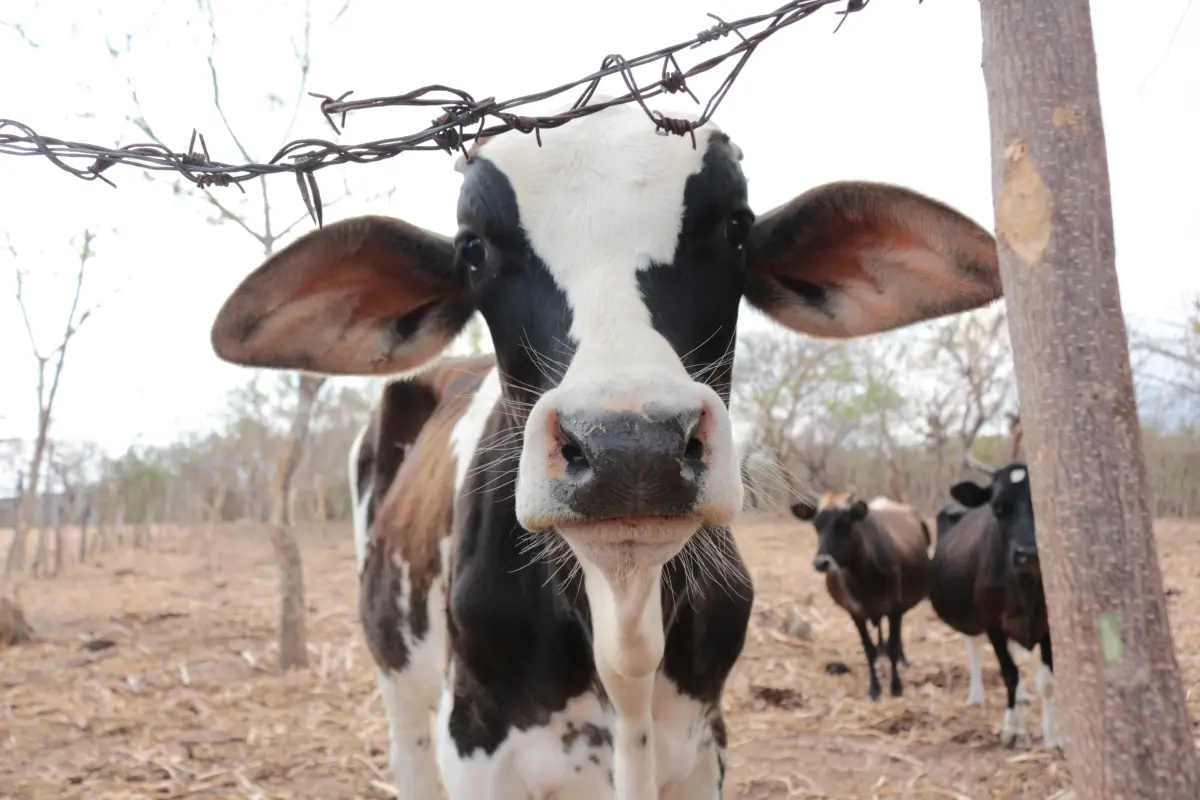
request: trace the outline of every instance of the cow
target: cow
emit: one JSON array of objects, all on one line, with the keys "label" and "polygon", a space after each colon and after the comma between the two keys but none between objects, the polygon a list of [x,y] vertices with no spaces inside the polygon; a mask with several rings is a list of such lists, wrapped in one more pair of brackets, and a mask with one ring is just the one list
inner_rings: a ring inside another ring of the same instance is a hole
[{"label": "cow", "polygon": [[1041,659],[1035,685],[1042,704],[1044,747],[1061,748],[1062,740],[1053,705],[1053,666],[1051,637],[1038,558],[1028,464],[1014,460],[999,468],[991,468],[971,458],[969,464],[991,478],[987,487],[967,480],[953,485],[949,492],[956,505],[944,507],[938,516],[938,536],[932,561],[930,601],[937,617],[966,638],[972,673],[968,703],[983,705],[983,697],[978,636],[986,634],[996,654],[1008,696],[1000,737],[1003,744],[1012,747],[1029,745],[1030,737],[1022,721],[1020,674],[1009,645],[1012,641],[1029,651],[1039,648]]},{"label": "cow", "polygon": [[[360,605],[366,636],[397,643],[376,655],[391,740],[390,757],[399,795],[407,800],[433,798],[438,780],[450,798],[718,798],[725,780],[726,730],[720,708],[724,685],[744,646],[754,589],[730,528],[744,498],[728,408],[741,300],[796,333],[833,338],[863,337],[983,306],[1002,296],[994,237],[964,214],[908,188],[866,182],[837,182],[810,189],[759,217],[750,208],[740,149],[720,127],[687,113],[696,137],[668,135],[636,105],[616,104],[531,137],[512,132],[492,137],[458,163],[457,232],[449,237],[389,216],[357,216],[308,232],[266,259],[234,289],[214,319],[210,342],[219,359],[242,366],[332,375],[387,376],[412,397],[381,409],[374,424],[378,451],[391,447],[386,430],[419,431],[398,474],[371,480],[375,516],[355,515],[363,548]],[[415,387],[476,313],[488,327],[496,364],[442,395]],[[360,482],[359,457],[351,458],[352,483]]]},{"label": "cow", "polygon": [[[982,656],[977,636],[969,636],[964,634],[963,639],[967,650],[969,679],[967,706],[985,706],[986,698],[982,677]],[[941,541],[950,529],[959,522],[969,509],[952,499],[938,510],[935,520],[935,526],[937,541]],[[1017,703],[1027,705],[1030,699],[1023,681],[1019,680],[1017,690]],[[1011,639],[1007,644],[1010,655],[1016,664],[1017,654]]]},{"label": "cow", "polygon": [[[930,534],[927,526],[912,507],[881,496],[867,502],[849,493],[827,492],[815,506],[804,499],[792,505],[792,514],[801,520],[812,523],[818,535],[818,548],[812,562],[814,570],[825,575],[826,588],[831,598],[850,615],[860,636],[868,664],[870,700],[877,701],[882,693],[875,662],[883,650],[883,619],[888,621],[887,655],[891,665],[890,695],[897,698],[903,694],[898,665],[908,662],[903,656],[901,622],[904,614],[925,599],[928,586]],[[878,630],[878,645],[873,642],[868,627],[868,621]]]}]

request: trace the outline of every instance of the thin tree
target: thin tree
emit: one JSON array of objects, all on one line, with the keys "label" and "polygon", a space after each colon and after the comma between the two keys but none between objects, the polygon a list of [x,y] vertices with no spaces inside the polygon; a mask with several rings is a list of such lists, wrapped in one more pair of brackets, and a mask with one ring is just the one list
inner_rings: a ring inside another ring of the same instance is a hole
[{"label": "thin tree", "polygon": [[281,595],[283,599],[281,613],[280,669],[307,666],[306,627],[304,623],[304,588],[301,556],[295,537],[290,532],[293,525],[291,495],[293,478],[304,453],[316,398],[325,382],[324,378],[301,373],[298,380],[297,405],[292,415],[289,430],[276,465],[275,478],[272,486],[271,515],[272,544],[280,567]]},{"label": "thin tree", "polygon": [[[80,247],[72,297],[61,337],[56,347],[47,352],[38,344],[26,301],[25,286],[26,272],[19,266],[15,267],[16,283],[15,295],[36,367],[37,419],[33,444],[33,451],[27,470],[27,479],[19,500],[20,504],[6,563],[6,576],[24,571],[25,564],[26,537],[36,509],[38,490],[47,450],[54,406],[57,398],[69,345],[95,308],[81,310],[80,303],[86,271],[95,255],[92,245],[96,235],[85,229]],[[10,242],[8,248],[18,265],[20,257]]]},{"label": "thin tree", "polygon": [[1054,660],[1069,763],[1077,797],[1090,799],[1193,800],[1200,795],[1195,747],[1171,631],[1155,540],[1140,426],[1116,271],[1110,187],[1088,0],[982,0],[983,60],[992,138],[993,187],[1002,281],[1007,301],[1026,450],[1035,454],[1031,483],[1054,646]]},{"label": "thin tree", "polygon": [[[305,665],[305,601],[300,551],[289,521],[271,525],[273,544],[281,573],[281,620],[284,627],[280,632],[282,668]],[[260,199],[253,210],[243,213],[208,189],[202,189],[204,200],[217,214],[210,221],[216,224],[232,223],[258,245],[264,258],[271,257],[285,237],[308,219],[307,213],[281,222],[278,205],[273,205],[265,174],[257,180]],[[200,0],[199,7],[206,25],[209,42],[206,65],[211,87],[211,102],[227,135],[242,158],[248,163],[257,163],[255,158],[229,119],[222,102],[224,81],[215,56],[219,40],[212,0]],[[281,145],[290,138],[307,91],[312,64],[312,34],[315,26],[310,1],[305,1],[300,39],[293,42],[297,71],[296,90],[287,122],[280,138]],[[304,376],[297,385],[297,399],[290,422],[290,432],[307,431],[310,424],[314,398],[326,379],[321,377]],[[130,120],[155,142],[162,144],[143,107],[131,79],[128,85],[136,115]],[[273,485],[290,489],[295,464],[289,459],[279,459]],[[302,458],[306,436],[301,436],[291,444],[296,464]],[[326,28],[338,21],[350,6],[346,1],[335,14]],[[349,190],[323,204],[326,209],[345,199]],[[274,106],[285,107],[287,102],[274,93],[269,96]],[[114,57],[120,57],[121,51],[110,43],[109,50]],[[300,653],[290,652],[291,643],[300,642]],[[132,39],[126,39],[125,53],[132,47]],[[312,397],[306,400],[306,391],[312,391]]]}]

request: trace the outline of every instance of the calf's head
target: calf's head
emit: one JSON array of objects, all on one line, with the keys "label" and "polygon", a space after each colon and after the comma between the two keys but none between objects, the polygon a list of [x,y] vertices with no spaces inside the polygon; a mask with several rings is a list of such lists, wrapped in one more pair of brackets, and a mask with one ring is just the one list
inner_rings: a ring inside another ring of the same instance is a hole
[{"label": "calf's head", "polygon": [[992,472],[991,484],[985,487],[966,480],[953,486],[949,492],[954,500],[970,509],[988,505],[997,522],[1009,566],[1019,573],[1038,571],[1039,562],[1028,468],[1025,462],[1012,462]]},{"label": "calf's head", "polygon": [[817,508],[804,500],[792,505],[792,512],[798,519],[812,523],[818,535],[818,548],[812,562],[814,570],[821,573],[835,571],[849,565],[856,556],[861,543],[858,537],[858,526],[867,519],[869,512],[868,504],[864,500],[846,497],[842,503]]},{"label": "calf's head", "polygon": [[632,104],[604,110],[534,137],[512,132],[487,140],[463,165],[455,235],[447,237],[383,215],[344,219],[303,236],[271,257],[237,287],[216,317],[211,340],[218,357],[237,364],[336,375],[384,375],[416,370],[438,355],[477,312],[490,328],[512,427],[523,428],[515,497],[518,521],[526,530],[559,532],[586,561],[618,549],[636,564],[660,563],[675,554],[702,525],[727,525],[742,504],[742,485],[727,407],[738,311],[742,299],[797,333],[828,337],[858,337],[981,306],[1001,295],[994,241],[989,233],[953,209],[901,187],[855,182],[821,185],[758,217],[750,208],[739,148],[712,123],[685,137],[659,135],[640,108]]}]

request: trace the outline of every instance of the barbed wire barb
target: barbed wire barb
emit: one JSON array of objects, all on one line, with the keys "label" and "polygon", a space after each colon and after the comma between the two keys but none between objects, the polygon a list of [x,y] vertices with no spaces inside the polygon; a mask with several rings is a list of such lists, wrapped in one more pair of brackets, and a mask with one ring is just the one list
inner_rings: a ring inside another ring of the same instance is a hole
[{"label": "barbed wire barb", "polygon": [[[729,22],[707,13],[716,23],[686,41],[629,59],[617,54],[606,55],[598,71],[557,87],[500,102],[492,96],[477,101],[468,91],[436,83],[399,95],[352,100],[353,89],[335,97],[317,92],[307,93],[319,101],[319,112],[337,137],[344,133],[349,112],[386,107],[437,107],[442,112],[421,131],[348,146],[316,138],[289,141],[265,163],[230,164],[212,160],[204,136],[194,129],[187,151],[179,154],[156,142],[111,148],[42,136],[25,123],[0,118],[0,155],[42,156],[61,169],[85,181],[99,180],[115,188],[115,183],[102,173],[119,164],[159,171],[175,171],[199,188],[235,186],[244,193],[243,182],[286,171],[294,175],[308,214],[319,227],[323,222],[323,209],[315,171],[337,164],[378,162],[407,151],[438,150],[469,160],[484,141],[507,132],[532,133],[541,147],[542,132],[616,105],[637,103],[659,135],[689,136],[696,147],[695,131],[708,123],[759,45],[783,29],[809,17],[826,6],[845,3],[835,34],[849,15],[863,10],[871,0],[792,0],[770,11]],[[736,60],[695,120],[678,119],[651,108],[646,101],[664,94],[687,94],[697,106],[701,103],[688,81],[732,59]],[[551,115],[522,116],[515,110],[583,87],[580,96],[567,111]],[[726,51],[684,69],[676,54],[709,45],[732,34],[738,38]],[[601,80],[619,74],[628,92],[593,104]],[[660,63],[658,79],[639,87],[633,70]],[[85,168],[67,162],[80,159],[91,161]]]}]

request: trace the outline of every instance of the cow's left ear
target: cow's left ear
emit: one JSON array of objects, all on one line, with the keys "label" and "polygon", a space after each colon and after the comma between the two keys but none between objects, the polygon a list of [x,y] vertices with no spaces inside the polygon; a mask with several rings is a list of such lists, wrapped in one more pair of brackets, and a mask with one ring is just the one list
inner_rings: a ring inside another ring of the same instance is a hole
[{"label": "cow's left ear", "polygon": [[923,321],[980,307],[1002,296],[995,237],[961,213],[937,201],[901,187],[867,182],[839,182],[817,187],[759,217],[747,244],[746,300],[782,324],[801,333],[830,338],[848,338],[883,332]]}]

